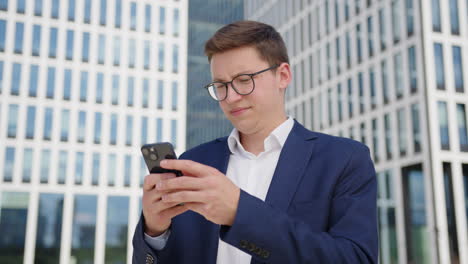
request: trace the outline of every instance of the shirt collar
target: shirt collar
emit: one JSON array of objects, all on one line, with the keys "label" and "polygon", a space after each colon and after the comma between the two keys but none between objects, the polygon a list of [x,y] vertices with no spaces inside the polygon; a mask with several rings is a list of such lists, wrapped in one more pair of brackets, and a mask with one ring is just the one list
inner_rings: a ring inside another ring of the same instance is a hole
[{"label": "shirt collar", "polygon": [[[280,125],[274,129],[271,133],[264,141],[264,146],[265,152],[270,150],[276,146],[281,149],[284,145],[289,134],[293,128],[294,122],[292,118],[288,117],[289,118]],[[238,130],[235,127],[231,132],[228,138],[228,146],[231,153],[248,153],[241,144]]]}]

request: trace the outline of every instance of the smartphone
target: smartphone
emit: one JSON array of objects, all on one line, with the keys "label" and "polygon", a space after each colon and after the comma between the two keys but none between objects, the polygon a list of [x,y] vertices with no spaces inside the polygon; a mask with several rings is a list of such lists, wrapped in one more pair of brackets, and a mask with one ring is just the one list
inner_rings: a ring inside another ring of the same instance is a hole
[{"label": "smartphone", "polygon": [[146,164],[150,173],[174,173],[178,176],[182,176],[182,173],[178,170],[173,170],[165,169],[160,166],[160,162],[165,159],[178,159],[174,151],[172,144],[167,142],[162,142],[164,143],[146,144],[141,147],[141,151],[143,155]]}]

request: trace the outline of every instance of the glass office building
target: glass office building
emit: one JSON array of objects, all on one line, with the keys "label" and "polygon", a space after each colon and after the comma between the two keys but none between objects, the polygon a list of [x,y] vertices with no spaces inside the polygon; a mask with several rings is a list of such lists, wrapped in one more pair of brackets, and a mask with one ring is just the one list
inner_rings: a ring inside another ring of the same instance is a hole
[{"label": "glass office building", "polygon": [[468,263],[468,128],[467,124],[468,88],[468,2],[464,0],[435,0],[427,1],[405,0],[266,0],[245,1],[246,18],[273,24],[282,34],[287,44],[294,78],[287,92],[287,111],[310,129],[357,140],[369,145],[376,168],[378,180],[378,216],[380,231],[380,263]]},{"label": "glass office building", "polygon": [[173,142],[178,154],[185,150],[186,98],[186,58],[188,0],[145,1],[115,0],[0,0],[0,263],[131,263],[132,248],[131,239],[141,211],[141,183],[147,171],[139,150],[142,144],[163,141]]},{"label": "glass office building", "polygon": [[204,54],[204,46],[206,41],[221,27],[226,24],[243,19],[243,0],[189,0],[189,6],[188,60],[187,107],[188,108],[187,115],[187,149],[194,147],[200,144],[229,134],[232,129],[230,122],[226,119],[217,102],[211,99],[204,86],[211,82],[211,75],[207,58]]}]

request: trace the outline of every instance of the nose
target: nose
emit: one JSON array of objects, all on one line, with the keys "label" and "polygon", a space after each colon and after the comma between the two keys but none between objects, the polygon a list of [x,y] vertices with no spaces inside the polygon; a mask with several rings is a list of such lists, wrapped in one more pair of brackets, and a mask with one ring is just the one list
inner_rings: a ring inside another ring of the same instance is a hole
[{"label": "nose", "polygon": [[228,85],[227,98],[225,99],[226,103],[230,104],[231,103],[238,101],[242,98],[242,95],[238,94],[235,90],[232,85],[232,83],[229,83]]}]

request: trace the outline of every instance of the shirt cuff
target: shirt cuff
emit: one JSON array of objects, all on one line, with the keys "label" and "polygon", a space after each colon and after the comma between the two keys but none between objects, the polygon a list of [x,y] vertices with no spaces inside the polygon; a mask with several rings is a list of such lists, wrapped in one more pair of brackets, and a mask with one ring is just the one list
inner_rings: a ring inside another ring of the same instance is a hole
[{"label": "shirt cuff", "polygon": [[169,229],[162,234],[158,236],[154,237],[149,236],[148,234],[144,233],[145,238],[144,236],[145,241],[149,244],[152,249],[157,250],[161,250],[165,247],[171,233],[171,230]]}]

